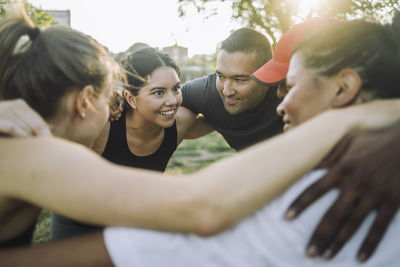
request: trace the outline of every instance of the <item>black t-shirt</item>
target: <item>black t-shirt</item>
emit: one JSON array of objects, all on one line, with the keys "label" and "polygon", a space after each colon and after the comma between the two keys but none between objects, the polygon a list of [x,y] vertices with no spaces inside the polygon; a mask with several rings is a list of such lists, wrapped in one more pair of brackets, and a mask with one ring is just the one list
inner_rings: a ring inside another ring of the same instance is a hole
[{"label": "black t-shirt", "polygon": [[283,126],[282,119],[276,114],[276,109],[280,102],[276,95],[277,87],[271,87],[263,101],[253,110],[234,115],[228,113],[225,108],[216,87],[216,74],[214,73],[186,83],[182,86],[183,106],[189,109],[195,114],[202,113],[207,121],[221,134],[230,146],[236,150],[241,150],[256,143],[271,137],[282,132]]}]

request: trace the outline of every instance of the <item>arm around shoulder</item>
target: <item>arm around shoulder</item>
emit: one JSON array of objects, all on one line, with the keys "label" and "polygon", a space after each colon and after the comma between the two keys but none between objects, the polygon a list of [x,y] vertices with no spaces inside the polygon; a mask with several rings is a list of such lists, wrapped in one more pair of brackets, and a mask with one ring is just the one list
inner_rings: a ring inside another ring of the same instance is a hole
[{"label": "arm around shoulder", "polygon": [[194,139],[199,138],[212,132],[214,129],[205,119],[200,117],[199,115],[194,113],[188,109],[184,107],[179,107],[177,114],[177,122],[178,140],[178,144],[184,139]]},{"label": "arm around shoulder", "polygon": [[[201,233],[203,227],[200,225],[203,211],[196,209],[198,205],[197,197],[193,193],[196,189],[189,180],[146,170],[124,167],[108,162],[85,147],[74,143],[55,138],[26,138],[1,140],[0,152],[4,156],[0,163],[0,177],[12,177],[12,179],[0,179],[0,196],[19,199],[78,221],[94,224],[109,226],[127,226],[169,231],[175,231]],[[15,168],[15,164],[19,164],[25,168]]]},{"label": "arm around shoulder", "polygon": [[[357,107],[325,113],[288,132],[251,147],[231,157],[222,160],[185,178],[166,175],[150,171],[118,166],[108,162],[85,147],[55,138],[2,139],[0,147],[0,177],[12,177],[12,179],[0,179],[0,192],[3,196],[20,199],[79,221],[102,225],[131,226],[159,230],[193,232],[204,235],[215,233],[235,223],[265,205],[318,163],[347,132],[356,129],[367,129],[384,127],[398,120],[400,116],[400,102],[388,102],[382,101],[367,108]],[[15,169],[16,165],[25,167]]]}]

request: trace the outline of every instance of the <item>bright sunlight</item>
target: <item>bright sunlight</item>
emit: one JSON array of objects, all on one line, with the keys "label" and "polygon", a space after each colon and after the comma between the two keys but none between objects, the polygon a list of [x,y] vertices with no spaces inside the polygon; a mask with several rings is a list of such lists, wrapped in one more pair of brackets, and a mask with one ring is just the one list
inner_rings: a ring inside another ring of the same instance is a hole
[{"label": "bright sunlight", "polygon": [[324,0],[291,0],[292,4],[297,7],[300,13],[305,16],[311,15],[311,13],[319,8],[321,3]]}]

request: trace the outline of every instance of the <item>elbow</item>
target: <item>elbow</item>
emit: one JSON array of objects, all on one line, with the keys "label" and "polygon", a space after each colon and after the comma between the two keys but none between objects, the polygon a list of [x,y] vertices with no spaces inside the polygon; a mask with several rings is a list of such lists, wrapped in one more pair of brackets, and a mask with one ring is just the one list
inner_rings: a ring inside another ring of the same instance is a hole
[{"label": "elbow", "polygon": [[193,230],[193,233],[199,236],[206,237],[213,236],[218,234],[229,228],[229,224],[228,224],[217,222],[216,223],[215,219],[212,221],[208,221],[199,223]]},{"label": "elbow", "polygon": [[213,203],[208,202],[210,201],[205,201],[199,208],[195,210],[195,215],[191,225],[192,229],[191,230],[194,234],[205,237],[212,236],[220,233],[232,226],[234,223],[234,221],[225,210],[220,207],[220,205]]}]

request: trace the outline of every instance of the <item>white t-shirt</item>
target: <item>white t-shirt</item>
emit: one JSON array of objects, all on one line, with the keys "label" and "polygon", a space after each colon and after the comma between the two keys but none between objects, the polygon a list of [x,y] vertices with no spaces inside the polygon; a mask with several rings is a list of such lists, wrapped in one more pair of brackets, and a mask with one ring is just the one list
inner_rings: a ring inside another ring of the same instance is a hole
[{"label": "white t-shirt", "polygon": [[308,186],[324,174],[325,170],[318,170],[310,173],[297,182],[278,198],[253,215],[244,220],[234,227],[220,234],[205,238],[190,234],[169,233],[129,228],[107,228],[104,232],[104,237],[107,249],[114,264],[121,267],[156,267],[160,266],[187,267],[255,267],[280,266],[284,267],[299,266],[334,266],[341,267],[360,266],[364,267],[377,266],[400,266],[400,248],[399,244],[400,232],[400,216],[398,212],[383,239],[372,257],[363,265],[356,260],[356,254],[360,245],[373,221],[375,214],[370,214],[356,233],[335,258],[329,261],[318,258],[312,259],[305,256],[305,248],[313,231],[323,214],[334,201],[338,193],[335,189],[325,195],[306,210],[294,221],[286,221],[283,216],[287,208],[296,197]]}]

